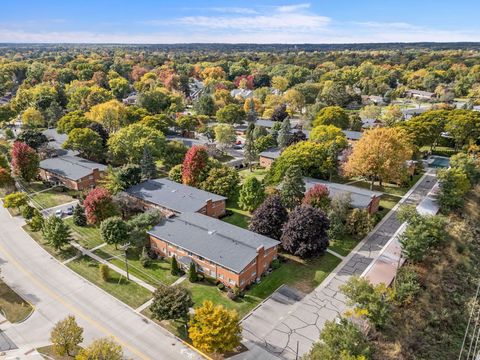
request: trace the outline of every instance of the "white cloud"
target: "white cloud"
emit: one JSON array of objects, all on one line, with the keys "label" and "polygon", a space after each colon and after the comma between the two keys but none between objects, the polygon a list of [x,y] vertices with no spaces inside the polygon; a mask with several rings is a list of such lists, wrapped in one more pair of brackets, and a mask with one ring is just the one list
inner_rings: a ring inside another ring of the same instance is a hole
[{"label": "white cloud", "polygon": [[286,13],[295,12],[303,10],[310,8],[310,4],[308,3],[301,3],[303,4],[285,5],[276,7],[276,9],[278,12],[282,12]]},{"label": "white cloud", "polygon": [[250,8],[236,7],[214,7],[210,10],[217,12],[225,13],[238,14],[257,14],[259,13],[255,10]]}]

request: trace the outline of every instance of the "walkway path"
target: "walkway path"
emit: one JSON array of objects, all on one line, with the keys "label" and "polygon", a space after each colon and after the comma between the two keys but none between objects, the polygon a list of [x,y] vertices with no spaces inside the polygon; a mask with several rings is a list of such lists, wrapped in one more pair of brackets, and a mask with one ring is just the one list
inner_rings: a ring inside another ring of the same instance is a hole
[{"label": "walkway path", "polygon": [[[396,216],[399,205],[403,203],[417,205],[432,188],[436,182],[435,176],[427,172],[417,183],[385,217],[367,237],[361,242],[357,246],[315,290],[294,304],[287,304],[277,300],[274,296],[243,320],[243,336],[251,343],[255,343],[254,348],[259,346],[267,350],[273,355],[285,359],[294,359],[298,348],[298,354],[302,355],[308,352],[314,342],[318,341],[320,332],[326,320],[332,320],[344,313],[347,309],[345,296],[339,292],[339,287],[353,275],[361,275],[364,271],[380,252],[401,225]],[[244,357],[244,359],[254,359],[251,357]]]}]

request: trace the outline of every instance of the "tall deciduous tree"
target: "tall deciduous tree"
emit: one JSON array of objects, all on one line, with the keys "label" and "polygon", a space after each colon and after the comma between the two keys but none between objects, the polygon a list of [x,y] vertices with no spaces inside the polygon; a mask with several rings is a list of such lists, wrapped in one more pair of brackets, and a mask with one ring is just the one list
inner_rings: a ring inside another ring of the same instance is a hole
[{"label": "tall deciduous tree", "polygon": [[180,320],[184,322],[187,322],[189,315],[189,309],[194,305],[190,291],[183,287],[178,285],[172,286],[160,285],[154,293],[153,302],[149,309],[152,313],[152,317],[160,321],[165,320]]},{"label": "tall deciduous tree", "polygon": [[55,353],[60,356],[72,356],[80,343],[83,341],[83,329],[78,325],[74,316],[71,315],[66,318],[56,323],[56,324],[52,330],[50,337],[50,341],[52,342]]},{"label": "tall deciduous tree", "polygon": [[59,250],[65,245],[69,243],[72,239],[70,229],[68,225],[60,218],[53,215],[45,219],[42,229],[42,234],[46,242],[50,244],[55,250]]},{"label": "tall deciduous tree", "polygon": [[236,195],[238,190],[239,183],[240,181],[238,173],[234,168],[226,166],[222,166],[218,168],[212,168],[208,173],[208,175],[204,182],[201,183],[201,188],[207,191],[223,196],[228,197],[232,197]]},{"label": "tall deciduous tree", "polygon": [[288,214],[283,204],[280,196],[276,195],[273,195],[269,197],[253,212],[249,227],[251,231],[279,240],[282,234],[282,228],[287,219]]},{"label": "tall deciduous tree", "polygon": [[118,245],[119,244],[124,243],[128,238],[129,232],[129,228],[126,222],[120,217],[114,216],[115,217],[110,217],[102,221],[100,225],[100,231],[102,238],[106,243],[115,245],[116,250]]},{"label": "tall deciduous tree", "polygon": [[399,182],[403,180],[406,174],[406,161],[410,159],[412,155],[412,143],[404,130],[396,128],[375,128],[364,133],[362,137],[355,146],[344,167],[345,174],[348,176],[361,176],[371,181],[371,188],[373,188],[374,181],[379,181],[381,186],[383,181]]},{"label": "tall deciduous tree", "polygon": [[330,205],[330,201],[329,192],[328,188],[322,184],[316,184],[307,190],[304,197],[302,201],[303,204],[309,205],[316,208],[322,209],[323,211],[327,211]]},{"label": "tall deciduous tree", "polygon": [[78,360],[120,360],[124,359],[123,348],[112,339],[106,338],[101,338],[96,340],[87,347],[85,349],[81,349],[79,353],[75,359]]},{"label": "tall deciduous tree", "polygon": [[28,130],[24,130],[18,135],[16,140],[24,143],[34,149],[37,149],[48,141],[47,137],[41,132],[37,130],[31,129],[26,129]]},{"label": "tall deciduous tree", "polygon": [[286,172],[282,183],[280,192],[282,199],[282,201],[287,209],[292,209],[296,206],[300,204],[304,196],[305,190],[305,185],[300,168],[296,166],[291,166],[293,167],[288,168]]},{"label": "tall deciduous tree", "polygon": [[90,110],[85,116],[91,120],[97,121],[103,125],[106,130],[110,133],[112,133],[120,129],[121,126],[125,124],[126,114],[126,109],[124,105],[116,100],[110,100],[110,101],[93,106]]},{"label": "tall deciduous tree", "polygon": [[230,104],[217,111],[216,116],[218,122],[232,124],[241,124],[245,118],[246,114],[242,107],[236,104]]},{"label": "tall deciduous tree", "polygon": [[68,135],[68,140],[63,144],[63,148],[75,150],[79,152],[81,156],[94,161],[99,161],[103,157],[105,149],[104,148],[102,139],[99,134],[92,130],[88,128],[82,128],[78,129],[73,129]]},{"label": "tall deciduous tree", "polygon": [[87,221],[92,224],[97,224],[109,217],[116,215],[118,211],[114,203],[111,195],[109,191],[103,188],[96,188],[91,190],[87,195],[83,203],[86,213]]},{"label": "tall deciduous tree", "polygon": [[462,169],[456,168],[452,168],[448,169],[440,169],[437,174],[441,192],[438,195],[438,201],[441,206],[443,211],[448,212],[459,207],[463,204],[466,194],[471,187],[467,174]]},{"label": "tall deciduous tree", "polygon": [[281,238],[282,246],[285,250],[297,256],[304,258],[315,256],[324,252],[327,248],[329,244],[327,233],[329,226],[329,221],[324,212],[309,205],[299,205],[289,215],[288,219],[283,228],[283,233]]},{"label": "tall deciduous tree", "polygon": [[220,305],[215,306],[211,301],[206,300],[202,305],[196,309],[193,318],[190,320],[188,333],[190,338],[196,348],[207,353],[223,353],[232,350],[240,344],[241,336],[241,328],[239,321],[238,313],[234,310],[228,310]]},{"label": "tall deciduous tree", "polygon": [[264,201],[265,197],[265,191],[264,187],[260,181],[256,177],[252,175],[245,179],[240,190],[239,195],[239,204],[241,208],[245,210],[252,211],[256,209]]},{"label": "tall deciduous tree", "polygon": [[39,158],[37,154],[34,149],[23,143],[18,141],[13,143],[12,150],[12,165],[13,171],[16,176],[20,176],[24,180],[28,182],[32,181],[37,176],[39,168]]},{"label": "tall deciduous tree", "polygon": [[204,171],[207,165],[208,159],[208,154],[205,147],[201,146],[192,146],[188,151],[185,156],[183,164],[182,173],[182,180],[184,184],[194,186],[200,184],[205,178]]},{"label": "tall deciduous tree", "polygon": [[313,122],[313,126],[315,127],[319,125],[333,125],[341,129],[347,129],[349,126],[349,119],[348,115],[345,110],[338,106],[330,106],[322,109],[319,112],[316,116]]},{"label": "tall deciduous tree", "polygon": [[225,147],[233,145],[236,139],[236,136],[234,128],[230,125],[226,124],[219,124],[214,127],[215,137],[215,138],[217,142],[221,147]]}]

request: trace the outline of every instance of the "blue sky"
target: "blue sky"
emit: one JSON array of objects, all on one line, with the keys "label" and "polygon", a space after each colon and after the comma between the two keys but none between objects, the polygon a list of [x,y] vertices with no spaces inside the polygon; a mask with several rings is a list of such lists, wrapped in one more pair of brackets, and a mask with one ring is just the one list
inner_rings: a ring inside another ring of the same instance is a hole
[{"label": "blue sky", "polygon": [[328,43],[447,41],[480,41],[480,24],[477,19],[480,12],[480,1],[474,0],[344,0],[286,1],[282,2],[265,0],[249,1],[225,0],[221,1],[101,0],[14,0],[2,2],[0,14],[0,42],[31,42],[162,43],[215,42],[238,43]]}]

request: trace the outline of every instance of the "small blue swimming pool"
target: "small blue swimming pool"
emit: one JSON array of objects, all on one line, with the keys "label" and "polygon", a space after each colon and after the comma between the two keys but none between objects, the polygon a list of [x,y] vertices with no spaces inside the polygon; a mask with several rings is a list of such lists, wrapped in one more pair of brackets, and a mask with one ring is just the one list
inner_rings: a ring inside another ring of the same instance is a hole
[{"label": "small blue swimming pool", "polygon": [[429,162],[429,166],[435,168],[447,168],[450,166],[449,161],[451,161],[447,158],[443,157],[432,157],[430,158],[434,160],[431,162]]}]

